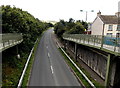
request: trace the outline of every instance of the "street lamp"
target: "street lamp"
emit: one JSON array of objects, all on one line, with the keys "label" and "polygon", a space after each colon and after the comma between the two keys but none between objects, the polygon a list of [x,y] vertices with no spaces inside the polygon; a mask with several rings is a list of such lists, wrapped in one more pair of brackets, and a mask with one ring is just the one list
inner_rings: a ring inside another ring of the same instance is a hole
[{"label": "street lamp", "polygon": [[[87,21],[87,15],[88,11],[80,10],[80,12],[86,12],[86,23]],[[89,11],[92,12],[94,12],[94,10]]]}]

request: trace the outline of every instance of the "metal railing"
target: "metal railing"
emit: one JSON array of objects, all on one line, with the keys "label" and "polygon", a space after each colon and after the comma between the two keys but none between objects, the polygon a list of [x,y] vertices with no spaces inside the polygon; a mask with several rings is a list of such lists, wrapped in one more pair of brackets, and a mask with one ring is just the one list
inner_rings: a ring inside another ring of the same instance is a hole
[{"label": "metal railing", "polygon": [[90,45],[94,47],[95,46],[101,49],[104,49],[119,53],[120,53],[120,37],[110,36],[112,37],[108,36],[94,35],[79,34],[64,34],[63,37],[63,39],[71,41],[82,44]]},{"label": "metal railing", "polygon": [[21,33],[3,33],[5,34],[0,34],[0,52],[1,52],[7,49],[20,43],[23,41],[23,38]]}]

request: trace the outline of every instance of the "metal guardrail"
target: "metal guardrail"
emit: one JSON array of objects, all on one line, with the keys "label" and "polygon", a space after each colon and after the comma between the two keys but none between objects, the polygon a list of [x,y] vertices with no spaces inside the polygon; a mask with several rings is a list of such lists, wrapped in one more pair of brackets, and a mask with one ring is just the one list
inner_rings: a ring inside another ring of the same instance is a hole
[{"label": "metal guardrail", "polygon": [[[90,81],[90,80],[82,71],[77,65],[75,62],[74,64],[74,62],[68,55],[61,47],[57,41],[57,44],[58,46],[67,57],[70,61],[76,68],[85,79],[91,86],[92,88],[96,88],[94,84],[93,85],[92,81]],[[85,86],[84,85],[84,87],[85,87]]]},{"label": "metal guardrail", "polygon": [[20,43],[23,41],[23,38],[21,33],[6,33],[4,34],[0,34],[0,52],[1,52],[7,49]]},{"label": "metal guardrail", "polygon": [[34,50],[35,44],[39,41],[37,37],[37,40],[36,40],[34,45],[30,53],[26,63],[22,73],[18,83],[17,88],[21,88],[24,76],[28,66],[30,60]]},{"label": "metal guardrail", "polygon": [[64,34],[63,37],[63,39],[75,42],[77,43],[90,45],[94,47],[95,46],[100,48],[101,50],[102,48],[115,52],[120,53],[120,37],[116,37],[112,36],[113,37],[105,36],[97,35],[93,35],[79,34]]}]

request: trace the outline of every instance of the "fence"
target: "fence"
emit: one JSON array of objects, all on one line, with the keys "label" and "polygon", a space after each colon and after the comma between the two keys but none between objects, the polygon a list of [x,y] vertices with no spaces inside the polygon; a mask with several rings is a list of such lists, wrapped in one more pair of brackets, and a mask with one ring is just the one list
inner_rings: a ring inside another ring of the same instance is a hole
[{"label": "fence", "polygon": [[3,34],[0,34],[0,52],[4,51],[4,50],[9,48],[22,42],[23,41],[22,34],[18,33],[7,33]]},{"label": "fence", "polygon": [[64,34],[63,37],[63,39],[71,41],[78,43],[80,43],[90,45],[99,47],[101,49],[102,48],[115,52],[120,53],[120,37],[116,37],[112,36],[111,37],[107,36],[96,35],[92,35],[78,34]]}]

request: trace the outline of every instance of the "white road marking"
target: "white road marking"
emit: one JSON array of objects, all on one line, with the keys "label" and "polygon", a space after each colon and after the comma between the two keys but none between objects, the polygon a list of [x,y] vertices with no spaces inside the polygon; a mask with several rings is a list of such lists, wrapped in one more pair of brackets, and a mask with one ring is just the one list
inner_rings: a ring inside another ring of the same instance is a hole
[{"label": "white road marking", "polygon": [[45,47],[48,49],[48,46]]},{"label": "white road marking", "polygon": [[52,64],[51,67],[52,75],[54,73],[53,70]]},{"label": "white road marking", "polygon": [[50,54],[48,52],[48,57],[50,57]]}]

